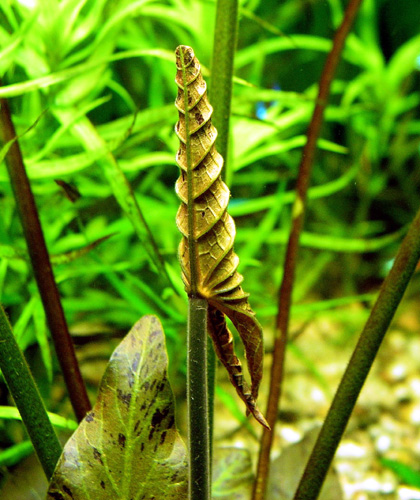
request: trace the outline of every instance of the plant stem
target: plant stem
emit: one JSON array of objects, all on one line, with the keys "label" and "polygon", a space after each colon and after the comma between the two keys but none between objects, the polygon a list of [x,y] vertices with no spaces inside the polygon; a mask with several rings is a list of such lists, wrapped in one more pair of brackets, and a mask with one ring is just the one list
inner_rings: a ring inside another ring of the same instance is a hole
[{"label": "plant stem", "polygon": [[256,480],[254,485],[253,500],[263,500],[268,479],[270,463],[270,454],[276,421],[283,377],[286,345],[287,345],[290,309],[300,236],[303,227],[310,176],[318,138],[323,120],[324,111],[329,97],[331,83],[347,36],[352,26],[362,0],[350,0],[347,7],[343,20],[334,37],[332,50],[328,55],[321,75],[317,100],[307,134],[307,141],[303,151],[296,187],[296,197],[292,211],[292,226],[287,248],[284,267],[283,278],[279,294],[279,308],[276,323],[276,332],[271,372],[269,397],[266,416],[272,431],[263,430]]},{"label": "plant stem", "polygon": [[236,48],[238,25],[238,0],[218,0],[217,4],[215,32],[212,63],[211,86],[209,96],[214,108],[212,119],[215,126],[218,131],[217,148],[224,159],[224,169],[223,176],[225,181],[229,186],[231,179],[231,168],[228,160],[229,148],[229,130],[231,103],[233,68],[234,70],[234,56]]},{"label": "plant stem", "polygon": [[[77,418],[80,422],[90,408],[90,404],[76,357],[73,344],[68,329],[54,277],[34,198],[25,169],[18,141],[16,140],[11,146],[5,158],[7,167],[30,257],[34,274],[45,311],[49,327],[70,399]],[[6,99],[0,99],[0,130],[1,142],[5,144],[16,138],[16,134]]]},{"label": "plant stem", "polygon": [[295,495],[294,500],[313,500],[317,498],[326,474],[364,383],[383,339],[420,258],[420,210],[419,210],[406,235],[400,247],[391,270],[382,285],[377,299],[344,374],[308,462],[302,478]]},{"label": "plant stem", "polygon": [[47,478],[50,479],[54,471],[57,462],[61,454],[61,447],[48,416],[39,392],[25,359],[16,341],[5,313],[2,306],[0,306],[0,368],[3,374],[10,392],[15,402]]},{"label": "plant stem", "polygon": [[210,500],[211,496],[210,436],[209,429],[208,397],[207,382],[207,300],[189,297],[188,333],[188,361],[187,384],[188,419],[189,465],[189,500]]},{"label": "plant stem", "polygon": [[[224,165],[222,176],[228,185],[231,183],[231,172],[229,158],[230,119],[231,109],[232,81],[234,66],[234,56],[236,48],[238,25],[238,0],[218,0],[216,10],[216,16],[211,75],[211,87],[209,91],[209,99],[213,106],[212,120],[218,133],[217,148],[224,160]],[[209,410],[210,428],[210,456],[212,457],[215,388],[216,365],[216,356],[212,346],[208,350],[207,365],[208,375]]]},{"label": "plant stem", "polygon": [[198,293],[198,284],[199,280],[197,244],[195,226],[194,199],[194,183],[189,115],[189,94],[184,50],[189,48],[181,45],[178,49],[182,72],[186,142],[187,183],[188,195],[187,205],[188,211],[188,243],[190,274],[190,280],[187,340],[188,357],[187,364],[188,441],[189,445],[189,500],[211,500],[211,438],[210,425],[212,417],[209,407],[209,396],[208,389],[211,382],[211,371],[209,372],[207,366],[208,355],[207,342],[207,325],[208,303]]},{"label": "plant stem", "polygon": [[207,381],[208,403],[209,434],[209,445],[210,461],[210,465],[212,468],[213,458],[213,446],[214,424],[214,402],[215,396],[216,376],[217,360],[215,352],[212,343],[209,343],[207,350]]}]

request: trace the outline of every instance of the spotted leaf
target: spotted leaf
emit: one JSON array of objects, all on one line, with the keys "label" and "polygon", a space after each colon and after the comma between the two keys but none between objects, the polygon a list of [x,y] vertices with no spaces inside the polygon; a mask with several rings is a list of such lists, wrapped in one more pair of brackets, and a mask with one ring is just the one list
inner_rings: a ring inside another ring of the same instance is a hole
[{"label": "spotted leaf", "polygon": [[183,500],[187,497],[187,471],[185,446],[175,426],[173,396],[167,377],[167,358],[163,331],[158,319],[153,316],[146,316],[135,325],[113,353],[100,385],[97,402],[67,443],[55,470],[47,495],[48,500],[130,499]]}]

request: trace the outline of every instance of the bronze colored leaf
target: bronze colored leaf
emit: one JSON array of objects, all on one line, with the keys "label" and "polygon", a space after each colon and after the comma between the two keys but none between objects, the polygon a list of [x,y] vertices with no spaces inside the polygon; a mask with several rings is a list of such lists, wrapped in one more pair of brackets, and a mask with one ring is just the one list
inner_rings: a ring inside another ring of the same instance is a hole
[{"label": "bronze colored leaf", "polygon": [[208,331],[213,341],[216,354],[228,371],[231,382],[238,394],[244,402],[250,412],[261,425],[268,427],[266,420],[256,405],[256,401],[243,377],[243,372],[241,363],[234,352],[233,341],[233,337],[226,324],[226,317],[221,311],[209,305],[208,312]]},{"label": "bronze colored leaf", "polygon": [[[258,389],[262,378],[263,356],[263,349],[261,333],[261,327],[256,318],[246,298],[237,300],[231,303],[224,301],[220,301],[214,302],[219,310],[228,316],[236,328],[244,345],[247,362],[252,381],[251,390],[253,399],[256,400],[258,395]],[[237,287],[240,294],[243,288]],[[209,303],[213,305],[213,299]]]},{"label": "bronze colored leaf", "polygon": [[163,332],[159,320],[153,316],[145,316],[135,325],[113,353],[101,383],[97,401],[92,411],[88,413],[65,447],[52,478],[47,499],[80,500],[92,499],[111,500],[137,498],[161,500],[184,500],[187,496],[187,470],[185,446],[175,426],[173,396],[167,377],[167,357]]},{"label": "bronze colored leaf", "polygon": [[[239,260],[233,249],[236,232],[234,221],[227,211],[230,193],[228,188],[221,178],[223,160],[215,147],[217,132],[211,121],[212,109],[207,97],[206,84],[201,74],[200,64],[190,47],[180,45],[176,51],[177,74],[175,80],[179,89],[175,104],[179,112],[179,120],[174,128],[180,141],[180,147],[175,158],[182,172],[176,184],[176,191],[182,202],[177,214],[177,225],[183,236],[179,248],[179,256],[183,279],[187,293],[191,293],[191,259],[194,259],[198,281],[196,285],[199,295],[209,301],[209,314],[208,327],[218,356],[228,371],[232,383],[254,417],[264,426],[269,426],[255,404],[262,375],[263,349],[262,330],[248,302],[248,294],[240,287],[244,277],[237,272]],[[251,391],[247,387],[243,377],[241,364],[234,353],[232,336],[226,326],[225,315],[229,317],[238,331],[245,348],[247,363],[251,378]],[[191,168],[190,183],[193,201],[193,228],[190,243],[196,247],[195,256],[190,256],[188,213],[188,168]],[[184,90],[184,78],[188,87]]]}]

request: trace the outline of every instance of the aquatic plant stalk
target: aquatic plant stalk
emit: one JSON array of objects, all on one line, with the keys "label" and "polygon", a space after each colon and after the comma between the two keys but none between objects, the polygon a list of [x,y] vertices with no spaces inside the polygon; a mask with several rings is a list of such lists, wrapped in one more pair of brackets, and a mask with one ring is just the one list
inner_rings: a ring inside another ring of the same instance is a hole
[{"label": "aquatic plant stalk", "polygon": [[[211,500],[211,454],[210,413],[208,391],[209,376],[207,366],[208,353],[207,348],[207,320],[208,308],[207,301],[199,296],[198,291],[199,279],[197,265],[198,256],[197,251],[197,242],[195,238],[196,228],[196,221],[194,211],[194,187],[193,164],[191,147],[190,118],[188,111],[184,114],[186,136],[185,137],[186,198],[187,215],[182,218],[187,220],[187,235],[190,285],[188,293],[187,364],[187,399],[188,415],[189,493],[189,500]],[[180,100],[183,104],[183,109],[188,110],[190,97],[189,95],[186,68],[187,63],[185,59],[186,54],[181,46],[176,52],[179,59],[180,79],[182,83],[182,89],[179,94]]]},{"label": "aquatic plant stalk", "polygon": [[0,99],[0,140],[3,145],[12,143],[5,158],[6,164],[31,261],[34,274],[45,311],[48,324],[64,379],[76,417],[80,422],[90,408],[90,404],[85,386],[80,371],[64,314],[40,223],[34,198],[24,166],[21,152],[8,106],[6,99]]},{"label": "aquatic plant stalk", "polygon": [[[324,112],[327,103],[334,74],[339,61],[345,40],[352,26],[362,0],[350,0],[346,9],[343,20],[334,37],[332,49],[328,55],[320,79],[317,100],[307,134],[307,141],[302,154],[296,187],[296,197],[292,211],[292,224],[285,258],[283,278],[279,293],[279,308],[276,323],[276,332],[271,372],[269,396],[267,411],[267,421],[272,429],[275,425],[277,418],[284,369],[285,351],[287,343],[291,300],[301,232],[303,227],[310,176],[318,138],[323,120]],[[268,480],[270,461],[270,454],[274,433],[263,430],[256,479],[254,485],[253,500],[264,500]]]},{"label": "aquatic plant stalk", "polygon": [[[232,90],[232,81],[234,65],[234,54],[236,49],[238,21],[238,0],[218,0],[216,8],[216,16],[211,73],[212,77],[209,92],[209,96],[214,105],[213,116],[215,126],[219,131],[219,136],[217,142],[219,152],[224,159],[224,168],[221,175],[229,186],[231,181],[231,171],[229,157],[230,123],[231,98]],[[214,349],[209,348],[208,353],[207,365],[208,375],[209,409],[210,427],[210,442],[213,442],[212,436],[213,432],[215,384],[216,372],[216,358]]]},{"label": "aquatic plant stalk", "polygon": [[21,351],[14,336],[10,325],[2,306],[0,306],[0,367],[10,392],[21,415],[22,419],[47,478],[51,478],[62,450],[59,442],[48,416],[41,397],[22,352]]},{"label": "aquatic plant stalk", "polygon": [[189,304],[188,327],[187,333],[188,337],[187,385],[188,419],[189,480],[189,500],[211,500],[211,454],[209,406],[207,378],[207,313],[208,305],[205,299],[189,297]]},{"label": "aquatic plant stalk", "polygon": [[[262,330],[248,302],[248,294],[243,291],[241,284],[244,278],[237,271],[239,260],[233,249],[235,225],[227,210],[229,191],[220,174],[223,166],[223,159],[215,147],[217,132],[211,120],[213,110],[207,98],[207,85],[202,76],[200,64],[190,47],[182,45],[176,49],[176,81],[178,92],[175,102],[180,117],[174,129],[181,143],[175,158],[181,170],[176,185],[176,191],[181,201],[176,219],[178,228],[182,235],[178,253],[183,279],[189,302],[188,339],[188,395],[189,415],[190,499],[202,500],[210,495],[211,473],[210,459],[211,455],[211,412],[209,406],[208,388],[210,379],[207,368],[207,331],[211,337],[216,353],[228,372],[232,383],[249,411],[263,425],[267,425],[263,416],[255,404],[262,375],[263,347],[262,342]],[[243,377],[242,366],[233,349],[233,336],[227,327],[226,316],[230,318],[237,329],[244,344],[252,383],[250,389]]]},{"label": "aquatic plant stalk", "polygon": [[224,159],[224,166],[223,177],[227,185],[231,184],[232,170],[229,160],[229,138],[232,84],[234,65],[234,58],[237,42],[238,20],[238,0],[217,0],[215,30],[213,51],[211,73],[211,84],[209,94],[214,108],[213,117],[214,124],[219,133],[217,141],[217,147],[219,152]]},{"label": "aquatic plant stalk", "polygon": [[378,350],[420,258],[420,208],[400,247],[391,270],[382,285],[377,299],[340,383],[305,470],[293,500],[315,500],[321,488],[331,462],[345,429],[360,392],[375,358]]}]

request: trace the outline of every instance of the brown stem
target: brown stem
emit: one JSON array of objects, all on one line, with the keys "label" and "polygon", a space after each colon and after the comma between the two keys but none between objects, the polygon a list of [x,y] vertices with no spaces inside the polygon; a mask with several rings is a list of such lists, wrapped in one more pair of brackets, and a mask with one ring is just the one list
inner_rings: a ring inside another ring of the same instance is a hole
[{"label": "brown stem", "polygon": [[265,496],[265,487],[268,481],[270,461],[270,455],[277,415],[284,369],[285,351],[287,342],[290,308],[299,243],[300,235],[303,226],[310,175],[316,148],[316,144],[323,121],[323,115],[329,96],[331,83],[347,36],[352,26],[362,0],[350,0],[347,7],[343,20],[334,37],[332,49],[327,57],[319,83],[319,89],[316,103],[307,134],[307,141],[303,151],[296,187],[296,198],[292,212],[292,226],[285,258],[283,278],[279,293],[279,308],[276,323],[276,333],[271,371],[270,388],[266,417],[272,431],[263,430],[256,480],[254,485],[253,500],[263,500]]},{"label": "brown stem", "polygon": [[80,421],[90,409],[90,404],[81,374],[65,318],[40,223],[33,195],[25,169],[20,148],[16,136],[15,128],[11,119],[8,103],[5,99],[0,99],[0,137],[3,144],[14,141],[10,147],[5,159],[26,241],[36,281],[46,314],[47,320],[58,358],[76,417]]}]

